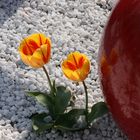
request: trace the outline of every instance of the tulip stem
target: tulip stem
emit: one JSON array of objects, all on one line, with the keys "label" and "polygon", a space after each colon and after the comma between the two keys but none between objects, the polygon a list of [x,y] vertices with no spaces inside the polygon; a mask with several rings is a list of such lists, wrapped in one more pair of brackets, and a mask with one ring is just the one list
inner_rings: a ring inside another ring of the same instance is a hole
[{"label": "tulip stem", "polygon": [[49,84],[51,91],[53,89],[49,75],[46,68],[45,67],[44,65],[43,68],[43,69],[47,77]]},{"label": "tulip stem", "polygon": [[82,82],[84,87],[85,93],[86,102],[86,106],[85,109],[86,107],[85,115],[87,126],[89,125],[88,118],[88,96],[87,87],[84,81]]}]

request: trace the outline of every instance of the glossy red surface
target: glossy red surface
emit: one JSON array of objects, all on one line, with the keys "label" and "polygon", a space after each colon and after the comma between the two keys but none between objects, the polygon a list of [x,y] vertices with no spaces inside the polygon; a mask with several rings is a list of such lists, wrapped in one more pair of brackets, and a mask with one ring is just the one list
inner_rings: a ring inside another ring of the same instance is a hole
[{"label": "glossy red surface", "polygon": [[140,0],[120,0],[113,11],[106,27],[101,46],[99,54],[99,68],[101,83],[102,83],[103,93],[105,96],[106,100],[114,118],[120,127],[128,136],[132,140],[140,140]]}]

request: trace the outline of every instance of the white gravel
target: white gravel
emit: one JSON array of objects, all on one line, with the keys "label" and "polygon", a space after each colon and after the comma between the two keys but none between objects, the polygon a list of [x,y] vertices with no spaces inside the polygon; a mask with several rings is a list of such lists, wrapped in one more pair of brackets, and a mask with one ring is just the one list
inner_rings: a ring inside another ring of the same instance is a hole
[{"label": "white gravel", "polygon": [[25,94],[25,90],[33,90],[48,91],[48,84],[45,75],[41,69],[33,69],[25,65],[21,62],[17,48],[22,38],[28,35],[36,32],[40,32],[44,33],[51,38],[53,44],[51,61],[47,66],[52,79],[56,78],[57,85],[68,85],[76,96],[76,106],[84,106],[84,97],[82,85],[76,85],[63,76],[60,67],[60,63],[65,56],[69,53],[76,50],[88,55],[91,61],[92,66],[90,75],[86,80],[89,92],[89,104],[90,106],[99,101],[103,100],[102,93],[100,88],[97,70],[97,55],[102,31],[111,9],[116,1],[112,0],[0,0],[0,140],[123,140],[127,139],[117,127],[111,116],[109,114],[101,118],[94,123],[92,129],[79,132],[71,133],[72,132],[63,133],[54,130],[46,132],[42,134],[35,134],[32,130],[30,117],[33,113],[46,111],[46,109]]}]

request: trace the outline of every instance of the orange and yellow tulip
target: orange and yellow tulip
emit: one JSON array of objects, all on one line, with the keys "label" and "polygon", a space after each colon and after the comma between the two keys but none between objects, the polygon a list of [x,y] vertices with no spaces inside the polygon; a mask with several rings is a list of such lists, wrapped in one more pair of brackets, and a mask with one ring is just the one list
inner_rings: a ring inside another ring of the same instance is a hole
[{"label": "orange and yellow tulip", "polygon": [[49,59],[50,61],[51,47],[51,40],[43,34],[39,33],[35,33],[37,34],[33,34],[22,40],[22,41],[18,49],[22,60],[24,63],[34,68],[39,68],[43,66],[44,64],[48,63]]},{"label": "orange and yellow tulip", "polygon": [[86,55],[82,54],[78,52],[72,52],[74,53],[70,53],[67,57],[67,59],[62,62],[62,70],[65,76],[69,79],[77,82],[84,81],[88,75],[90,71],[90,62]]}]

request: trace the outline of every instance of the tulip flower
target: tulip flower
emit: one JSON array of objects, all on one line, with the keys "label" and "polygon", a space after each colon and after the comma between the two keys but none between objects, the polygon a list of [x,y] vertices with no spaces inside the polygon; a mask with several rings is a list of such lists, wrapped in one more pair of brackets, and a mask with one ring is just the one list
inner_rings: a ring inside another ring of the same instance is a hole
[{"label": "tulip flower", "polygon": [[90,62],[86,55],[82,54],[78,52],[72,52],[74,53],[70,53],[67,58],[67,59],[63,61],[62,66],[62,70],[65,76],[69,79],[77,82],[84,81],[85,79],[88,75],[90,71]]},{"label": "tulip flower", "polygon": [[37,33],[35,34],[33,34],[22,40],[22,41],[19,47],[19,50],[22,61],[26,64],[34,68],[39,68],[43,66],[44,66],[44,64],[48,63],[48,62],[50,59],[51,47],[51,43],[50,39],[43,34]]},{"label": "tulip flower", "polygon": [[85,90],[85,95],[86,103],[85,107],[86,111],[85,112],[85,116],[87,124],[87,126],[89,125],[88,116],[88,98],[87,87],[84,81],[88,75],[90,71],[90,62],[86,55],[82,54],[78,52],[73,52],[68,55],[67,59],[63,61],[62,66],[62,70],[66,77],[71,80],[79,82],[82,82]]},{"label": "tulip flower", "polygon": [[44,65],[49,62],[50,58],[51,48],[51,40],[43,34],[39,33],[35,33],[37,34],[33,34],[22,40],[22,41],[18,49],[22,60],[24,63],[34,68],[40,68],[42,67],[46,75],[51,89],[52,89],[52,86],[51,81],[49,77],[48,73]]}]

